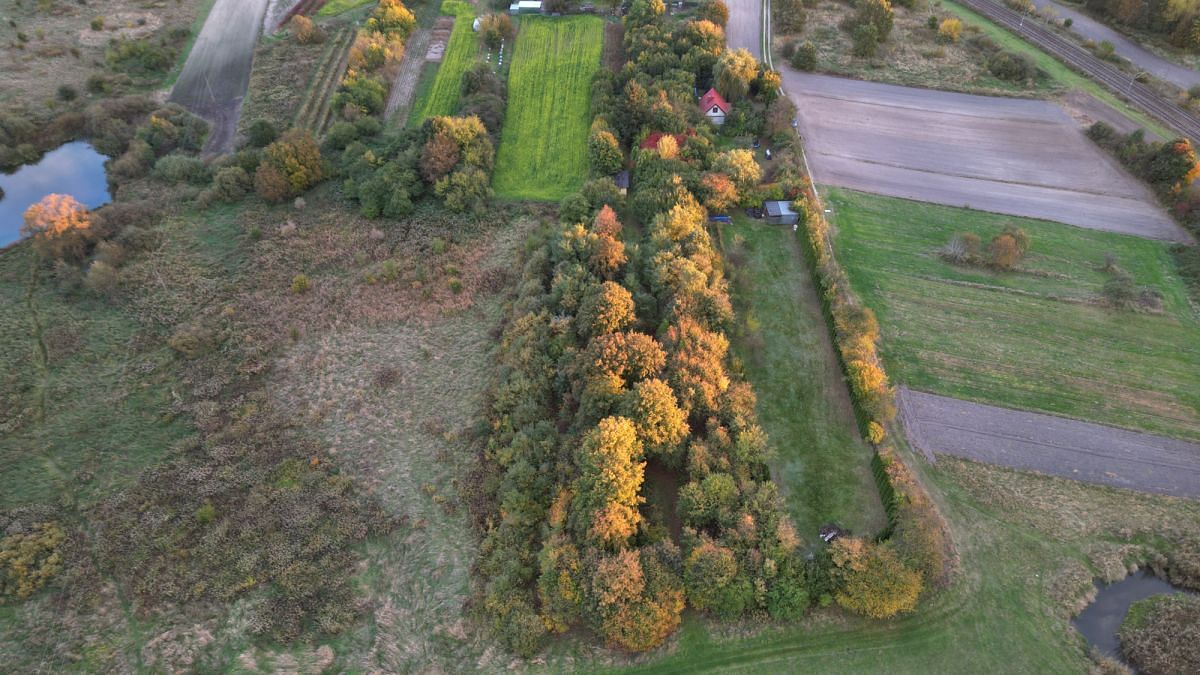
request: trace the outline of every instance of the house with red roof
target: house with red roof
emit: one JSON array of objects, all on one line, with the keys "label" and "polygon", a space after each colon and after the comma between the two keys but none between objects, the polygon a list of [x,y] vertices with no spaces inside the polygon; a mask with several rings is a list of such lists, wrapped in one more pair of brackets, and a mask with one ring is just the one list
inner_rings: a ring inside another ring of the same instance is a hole
[{"label": "house with red roof", "polygon": [[704,115],[714,124],[719,125],[723,124],[726,116],[732,107],[713,87],[700,98],[699,104],[699,108]]}]

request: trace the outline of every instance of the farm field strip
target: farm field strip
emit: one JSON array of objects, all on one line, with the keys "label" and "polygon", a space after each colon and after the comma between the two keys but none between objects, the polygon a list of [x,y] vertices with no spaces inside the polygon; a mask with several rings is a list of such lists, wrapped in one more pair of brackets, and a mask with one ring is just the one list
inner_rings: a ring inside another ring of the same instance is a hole
[{"label": "farm field strip", "polygon": [[346,27],[340,30],[332,40],[315,72],[303,105],[296,115],[295,126],[319,133],[328,115],[331,100],[340,82],[347,63],[350,48],[356,34],[352,28]]},{"label": "farm field strip", "polygon": [[493,183],[496,195],[507,198],[557,201],[579,188],[588,175],[587,138],[590,121],[590,90],[592,77],[599,68],[603,42],[603,21],[596,17],[547,18],[528,17],[522,19],[510,68],[507,112],[499,146]]},{"label": "farm field strip", "polygon": [[758,416],[779,456],[773,464],[773,477],[780,486],[793,521],[805,537],[813,535],[825,523],[836,522],[860,535],[873,536],[884,529],[886,520],[870,465],[873,451],[858,436],[853,409],[826,329],[818,295],[795,236],[789,228],[762,224],[737,214],[733,224],[720,228],[725,258],[745,261],[732,269],[732,294],[740,326],[733,345],[757,396]]},{"label": "farm field strip", "polygon": [[[828,193],[839,256],[863,301],[877,312],[883,335],[883,357],[895,382],[928,392],[1011,408],[1025,409],[1185,439],[1200,440],[1200,326],[1166,244],[1145,239],[921,203],[832,189]],[[984,267],[955,266],[942,260],[936,253],[957,232],[973,232],[986,243],[1009,223],[1019,225],[1032,236],[1030,251],[1020,265],[1028,272],[995,273]],[[1163,294],[1161,314],[1111,310],[1099,301],[1107,275],[1102,268],[1108,254],[1140,284]]]},{"label": "farm field strip", "polygon": [[431,117],[452,115],[457,111],[461,90],[462,77],[475,61],[478,50],[478,39],[472,28],[473,14],[464,11],[455,18],[454,25],[434,82],[427,97],[417,102],[421,105],[419,112],[414,110],[414,124],[418,124]]},{"label": "farm field strip", "polygon": [[1200,444],[1047,415],[984,405],[902,388],[899,397],[901,415],[909,441],[932,458],[933,454],[948,454],[979,461],[1070,478],[1076,480],[1180,497],[1200,498]]},{"label": "farm field strip", "polygon": [[170,99],[210,122],[212,127],[205,149],[208,154],[228,152],[232,147],[243,99],[246,94],[256,45],[268,0],[217,0],[193,46],[181,73],[170,94]]},{"label": "farm field strip", "polygon": [[1082,134],[1061,108],[1051,102],[987,97],[910,88],[788,71],[784,75],[785,87],[800,109],[799,120],[817,182],[886,195],[1027,217],[1043,218],[1079,226],[1173,241],[1190,241],[1190,236],[1164,213],[1149,190]]}]

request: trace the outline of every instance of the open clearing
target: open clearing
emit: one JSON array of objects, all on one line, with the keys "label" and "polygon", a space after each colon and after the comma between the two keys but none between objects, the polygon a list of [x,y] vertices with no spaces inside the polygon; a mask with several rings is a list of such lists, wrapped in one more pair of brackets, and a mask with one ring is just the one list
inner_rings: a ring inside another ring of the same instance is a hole
[{"label": "open clearing", "polygon": [[210,13],[191,51],[169,99],[209,121],[212,126],[205,150],[207,154],[221,154],[232,150],[243,100],[246,94],[257,41],[268,0],[217,0]]},{"label": "open clearing", "polygon": [[1182,497],[1200,497],[1200,445],[1154,435],[1132,432],[1101,425],[973,403],[906,389],[900,392],[901,413],[909,441],[928,455],[948,454],[985,462],[1118,487]]},{"label": "open clearing", "polygon": [[[1006,407],[1032,410],[1196,441],[1200,439],[1200,324],[1166,244],[1147,239],[832,189],[826,199],[837,234],[835,245],[856,291],[878,315],[883,334],[883,356],[893,380],[919,390]],[[975,233],[986,243],[1009,223],[1020,226],[1031,235],[1030,251],[1020,263],[1020,271],[1003,273],[976,266],[951,265],[936,254],[956,233]],[[1164,296],[1161,313],[1117,311],[1099,302],[1107,275],[1102,268],[1107,253],[1142,286],[1152,287]]]},{"label": "open clearing", "polygon": [[1173,241],[1190,241],[1188,235],[1157,206],[1151,192],[1085,137],[1061,108],[1049,102],[985,97],[910,88],[784,71],[785,88],[799,107],[800,129],[806,141],[816,182],[891,196],[1035,218],[1043,218],[1080,226]]},{"label": "open clearing", "polygon": [[740,322],[733,345],[758,398],[758,414],[779,456],[773,464],[774,477],[788,497],[789,512],[802,535],[811,538],[824,523],[837,522],[859,534],[872,537],[885,527],[885,517],[870,467],[872,452],[858,435],[852,406],[824,322],[818,295],[792,229],[764,224],[737,215],[733,224],[722,227],[722,244],[731,269],[733,297]]},{"label": "open clearing", "polygon": [[496,194],[504,198],[556,201],[577,190],[588,175],[587,139],[590,122],[590,91],[593,74],[598,70],[603,46],[603,21],[596,17],[549,18],[532,16],[522,18],[510,70],[507,110],[497,157],[493,185]]}]

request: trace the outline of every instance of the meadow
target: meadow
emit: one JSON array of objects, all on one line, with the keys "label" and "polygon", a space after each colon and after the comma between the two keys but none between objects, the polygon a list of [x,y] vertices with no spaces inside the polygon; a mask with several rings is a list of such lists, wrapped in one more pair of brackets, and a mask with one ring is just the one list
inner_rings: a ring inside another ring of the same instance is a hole
[{"label": "meadow", "polygon": [[807,274],[799,243],[789,228],[765,225],[738,214],[733,224],[722,227],[722,242],[732,284],[732,294],[738,319],[733,347],[758,397],[758,415],[778,454],[773,466],[774,477],[787,496],[788,511],[802,536],[813,537],[821,525],[834,521],[864,536],[874,536],[885,528],[885,517],[870,466],[872,451],[858,435],[854,414],[827,332],[811,275]]},{"label": "meadow", "polygon": [[459,8],[456,3],[456,18],[450,38],[431,86],[419,88],[412,109],[410,124],[418,125],[430,117],[453,115],[457,112],[463,74],[475,63],[478,50],[478,40],[472,28],[474,15],[469,4]]},{"label": "meadow", "polygon": [[599,67],[603,41],[603,20],[583,16],[564,18],[527,17],[522,19],[510,70],[507,112],[497,156],[493,185],[496,195],[503,198],[556,201],[577,190],[588,176],[587,149],[591,78]]},{"label": "meadow", "polygon": [[[862,194],[846,190],[828,190],[839,255],[858,294],[876,311],[883,331],[883,357],[894,382],[930,392],[1008,407],[1032,410],[1194,440],[1200,436],[1200,324],[1166,243],[1046,222]],[[1010,224],[1023,228],[1032,237],[1029,251],[1015,272],[997,272],[985,267],[950,264],[937,251],[959,232],[977,233],[985,244]],[[1110,257],[1139,284],[1162,294],[1162,312],[1115,310],[1102,301],[1106,257]]]}]

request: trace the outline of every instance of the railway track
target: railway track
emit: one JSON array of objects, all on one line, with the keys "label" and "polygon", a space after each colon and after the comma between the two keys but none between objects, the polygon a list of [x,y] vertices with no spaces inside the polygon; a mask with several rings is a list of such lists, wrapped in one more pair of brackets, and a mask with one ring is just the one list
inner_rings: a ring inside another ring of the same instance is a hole
[{"label": "railway track", "polygon": [[1074,69],[1092,78],[1117,95],[1131,102],[1162,123],[1196,143],[1200,141],[1200,119],[1149,87],[1137,81],[1131,76],[1095,56],[1080,46],[1044,27],[1036,21],[992,0],[955,0],[959,3],[983,15],[1061,60]]}]

